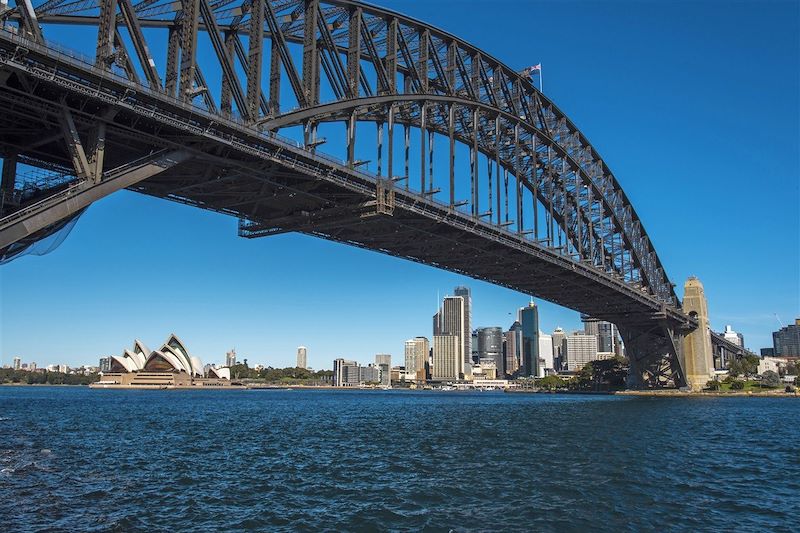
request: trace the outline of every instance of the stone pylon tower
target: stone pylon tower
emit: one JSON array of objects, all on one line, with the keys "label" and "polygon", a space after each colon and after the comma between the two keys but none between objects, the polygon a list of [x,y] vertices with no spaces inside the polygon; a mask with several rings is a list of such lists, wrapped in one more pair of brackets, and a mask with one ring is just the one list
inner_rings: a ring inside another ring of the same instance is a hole
[{"label": "stone pylon tower", "polygon": [[702,389],[708,380],[712,379],[714,370],[711,340],[709,329],[707,302],[702,284],[696,277],[692,276],[686,282],[684,288],[683,311],[698,320],[698,328],[685,336],[683,342],[683,365],[689,387],[695,390]]}]

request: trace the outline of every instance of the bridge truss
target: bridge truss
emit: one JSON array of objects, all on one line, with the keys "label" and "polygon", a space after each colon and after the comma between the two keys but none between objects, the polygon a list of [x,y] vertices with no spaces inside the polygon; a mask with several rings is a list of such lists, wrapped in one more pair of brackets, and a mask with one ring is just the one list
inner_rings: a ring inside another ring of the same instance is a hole
[{"label": "bridge truss", "polygon": [[[521,73],[452,35],[406,16],[352,0],[19,0],[15,6],[0,7],[0,103],[7,112],[0,119],[0,148],[4,157],[0,246],[8,257],[62,227],[94,201],[123,188],[239,217],[239,235],[250,238],[296,231],[436,266],[518,290],[617,324],[626,342],[634,384],[683,385],[681,338],[697,324],[685,314],[639,217],[608,166],[575,125]],[[17,165],[46,172],[53,178],[31,192]],[[63,48],[63,27],[94,44],[81,52]]]}]

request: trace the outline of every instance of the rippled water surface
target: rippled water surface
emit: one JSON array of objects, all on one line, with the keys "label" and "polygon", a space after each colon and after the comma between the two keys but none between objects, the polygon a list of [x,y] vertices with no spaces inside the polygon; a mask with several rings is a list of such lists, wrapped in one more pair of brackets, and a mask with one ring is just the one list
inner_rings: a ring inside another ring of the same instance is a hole
[{"label": "rippled water surface", "polygon": [[800,401],[789,399],[739,398],[679,399],[485,393],[332,391],[113,391],[68,387],[0,387],[0,531],[80,531],[363,530],[485,531],[490,530],[591,531],[797,530],[800,523]]}]

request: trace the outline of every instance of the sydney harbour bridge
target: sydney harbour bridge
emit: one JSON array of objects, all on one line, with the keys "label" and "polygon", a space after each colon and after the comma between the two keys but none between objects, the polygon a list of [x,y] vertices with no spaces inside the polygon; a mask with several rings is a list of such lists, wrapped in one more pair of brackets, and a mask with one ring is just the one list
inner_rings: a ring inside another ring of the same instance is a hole
[{"label": "sydney harbour bridge", "polygon": [[700,326],[697,316],[684,311],[643,224],[608,165],[574,124],[522,73],[455,36],[417,20],[361,2],[345,0],[49,0],[14,0],[0,4],[0,151],[3,158],[0,250],[5,261],[70,227],[90,204],[122,188],[238,217],[240,235],[247,238],[299,232],[408,259],[508,287],[617,324],[627,347],[633,384],[643,386],[685,386],[688,382],[683,340]]}]

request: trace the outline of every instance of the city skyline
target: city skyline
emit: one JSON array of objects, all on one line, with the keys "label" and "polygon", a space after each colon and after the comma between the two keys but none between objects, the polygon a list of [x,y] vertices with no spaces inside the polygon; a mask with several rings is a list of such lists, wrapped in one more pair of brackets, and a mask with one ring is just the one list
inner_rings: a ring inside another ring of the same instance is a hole
[{"label": "city skyline", "polygon": [[[528,20],[509,20],[509,31],[488,35],[470,16],[445,7],[392,1],[380,3],[449,30],[517,67],[541,63],[549,78],[545,91],[587,133],[614,170],[645,223],[672,281],[680,287],[688,275],[697,274],[706,286],[711,324],[716,332],[730,323],[754,351],[771,345],[771,332],[779,328],[775,313],[787,324],[800,314],[797,239],[786,239],[797,230],[798,135],[795,118],[798,114],[798,79],[784,76],[798,65],[798,49],[782,35],[797,35],[797,22],[780,3],[772,3],[753,9],[737,4],[720,11],[713,3],[693,5],[691,10],[662,5],[584,5],[578,17],[569,6],[551,4],[552,16],[570,20],[580,31],[566,44],[554,28],[538,24],[532,41]],[[14,356],[39,362],[91,363],[99,355],[112,354],[133,335],[157,343],[165,328],[179,332],[205,360],[220,360],[233,344],[252,362],[271,361],[290,367],[298,343],[309,346],[309,365],[320,368],[339,355],[366,361],[376,353],[389,352],[398,358],[403,340],[428,330],[427,306],[432,314],[437,291],[469,283],[475,301],[487,302],[473,313],[473,325],[508,327],[506,310],[518,308],[527,296],[450,273],[300,235],[283,235],[251,242],[236,238],[236,220],[122,191],[90,207],[62,246],[46,257],[23,257],[0,268],[2,327],[1,364],[9,364]],[[578,329],[579,314],[537,299],[542,312],[542,331]],[[736,147],[750,145],[749,134],[729,122],[732,116],[739,123],[758,123],[770,131],[771,142],[733,158]],[[748,245],[735,261],[722,261],[715,243],[730,237]],[[323,302],[348,309],[324,320],[306,314],[308,304]],[[368,332],[352,356],[337,332],[357,327]],[[182,266],[147,261],[166,250],[182,259]],[[395,298],[379,317],[372,297],[390,292]],[[597,40],[592,30],[599,17],[609,38]],[[742,63],[750,66],[746,83],[733,76]],[[769,217],[751,215],[755,206],[769,206]],[[682,114],[691,114],[693,128],[687,132]],[[173,296],[169,306],[153,305],[166,295]],[[676,113],[654,112],[652,101]],[[718,23],[711,27],[701,22],[712,15]],[[760,101],[760,107],[741,106],[742,101]],[[752,176],[759,176],[760,187],[751,187]],[[768,263],[770,276],[760,275]]]}]

